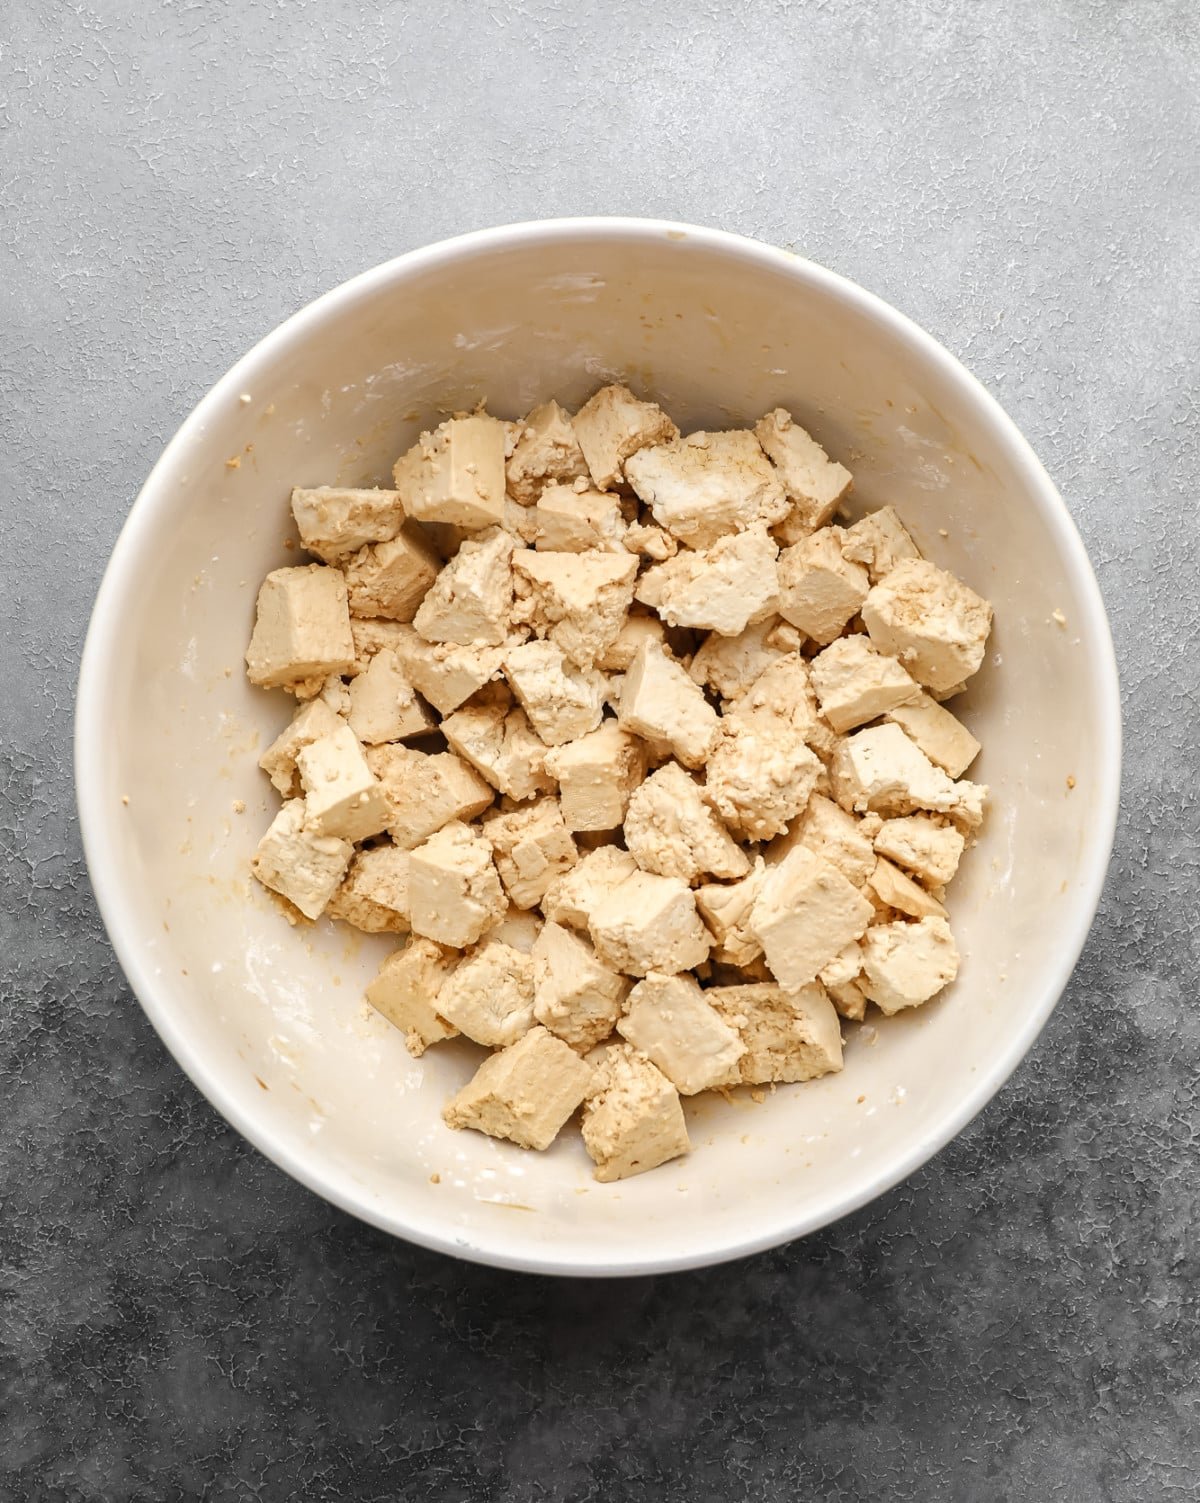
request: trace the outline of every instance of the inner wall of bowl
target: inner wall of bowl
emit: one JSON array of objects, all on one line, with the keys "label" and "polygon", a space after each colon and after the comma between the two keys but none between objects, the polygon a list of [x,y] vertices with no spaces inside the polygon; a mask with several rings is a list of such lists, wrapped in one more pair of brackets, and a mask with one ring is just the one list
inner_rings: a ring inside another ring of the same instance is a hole
[{"label": "inner wall of bowl", "polygon": [[[360,287],[335,308],[318,308],[253,357],[160,466],[120,563],[127,586],[105,691],[116,733],[96,749],[117,868],[105,874],[159,1023],[201,1083],[272,1155],[371,1219],[499,1261],[618,1266],[691,1257],[819,1222],[867,1194],[934,1139],[1042,1004],[1087,866],[1099,712],[1079,623],[1084,607],[1053,522],[1026,500],[1028,476],[969,385],[889,321],[787,265],[665,234],[460,249]],[[986,664],[959,708],[985,748],[971,775],[992,786],[991,817],[951,891],[950,915],[965,958],[961,978],[938,1002],[862,1032],[851,1026],[844,1073],[752,1101],[690,1103],[693,1155],[636,1181],[598,1186],[574,1131],[541,1156],[443,1127],[439,1107],[476,1065],[476,1051],[462,1044],[411,1060],[398,1033],[363,1004],[362,988],[391,944],[325,924],[293,929],[247,875],[247,861],[278,803],[255,760],[294,708],[287,696],[250,690],[241,671],[258,585],[268,569],[299,560],[287,501],[293,484],[387,483],[393,457],[445,412],[484,400],[508,417],[553,394],[572,407],[613,376],[663,403],[684,429],[744,424],[783,404],[856,474],[855,510],[894,503],[926,553],[993,599],[997,621]]]}]

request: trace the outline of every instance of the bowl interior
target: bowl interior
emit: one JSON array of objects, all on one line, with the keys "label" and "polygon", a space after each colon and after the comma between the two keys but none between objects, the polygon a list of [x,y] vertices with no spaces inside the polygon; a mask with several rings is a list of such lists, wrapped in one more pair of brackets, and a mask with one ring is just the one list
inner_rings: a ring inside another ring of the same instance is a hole
[{"label": "bowl interior", "polygon": [[[206,399],[164,455],[133,512],[101,592],[81,679],[78,754],[81,809],[92,877],[119,954],[144,1005],[185,1068],[228,1117],[288,1170],[355,1213],[412,1238],[491,1262],[564,1271],[616,1272],[710,1261],[809,1230],[875,1195],[934,1151],[976,1110],[1022,1055],[1056,999],[1088,927],[1111,838],[1117,751],[1110,639],[1080,544],[1041,470],[990,399],[931,341],[859,291],[792,257],[728,237],[647,224],[590,222],[484,234],[406,258],[324,298],[259,346]],[[387,483],[392,458],[442,412],[478,402],[511,417],[551,393],[570,406],[615,376],[662,402],[684,428],[745,424],[784,404],[855,472],[857,510],[895,503],[923,550],[995,602],[996,626],[986,664],[957,706],[985,748],[971,775],[992,786],[991,817],[951,891],[950,912],[965,958],[960,980],[940,999],[913,1013],[850,1032],[844,1073],[753,1101],[690,1103],[691,1157],[637,1180],[600,1187],[575,1132],[540,1156],[443,1127],[439,1107],[476,1063],[468,1044],[410,1059],[398,1034],[362,1002],[362,988],[391,944],[322,924],[293,930],[247,875],[247,860],[277,805],[256,756],[289,717],[290,699],[249,689],[241,671],[259,582],[269,569],[298,559],[287,500],[292,485]]]}]

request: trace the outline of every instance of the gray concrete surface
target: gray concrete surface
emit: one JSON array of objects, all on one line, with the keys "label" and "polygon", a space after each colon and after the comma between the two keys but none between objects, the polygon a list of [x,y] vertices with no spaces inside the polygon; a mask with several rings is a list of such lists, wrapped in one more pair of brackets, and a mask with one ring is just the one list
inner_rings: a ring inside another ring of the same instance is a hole
[{"label": "gray concrete surface", "polygon": [[[941,0],[386,3],[382,0],[17,0],[0,15],[0,604],[3,908],[0,930],[0,1497],[8,1499],[753,1499],[1158,1500],[1198,1496],[1197,1143],[1197,697],[1200,21],[1192,0],[1012,0],[1002,7]],[[166,438],[204,390],[249,344],[315,293],[392,254],[457,231],[514,219],[600,210],[682,217],[782,242],[862,281],[930,328],[996,391],[1050,467],[1084,533],[1113,617],[1128,712],[1128,771],[1118,848],[1100,917],[1069,991],[1030,1060],[971,1130],[909,1183],[821,1236],[721,1271],[619,1284],[560,1284],[487,1272],[393,1244],[318,1202],[237,1140],[170,1062],[124,986],[93,908],[73,817],[69,750],[74,672],[93,592],[133,494]]]}]

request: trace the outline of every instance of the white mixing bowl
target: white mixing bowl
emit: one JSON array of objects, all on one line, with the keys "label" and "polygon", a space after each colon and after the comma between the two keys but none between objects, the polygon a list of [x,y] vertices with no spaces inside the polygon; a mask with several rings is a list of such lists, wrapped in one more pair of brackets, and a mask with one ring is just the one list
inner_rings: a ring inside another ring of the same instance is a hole
[{"label": "white mixing bowl", "polygon": [[[1110,852],[1118,798],[1120,723],[1113,649],[1096,582],[1064,504],[1028,446],[997,404],[945,350],[889,306],[835,275],[779,250],[711,230],[623,218],[536,223],[473,234],[401,257],[330,292],[260,342],[203,400],[166,449],[134,505],[100,589],[81,664],[75,772],[90,877],[116,951],[140,1003],[178,1061],[219,1111],[273,1161],[331,1202],[398,1236],[487,1264],[565,1274],[633,1274],[714,1263],[801,1236],[868,1202],[926,1161],[981,1109],[1029,1049],[1063,989],[1089,929]],[[843,1073],[770,1093],[762,1104],[689,1103],[693,1154],[639,1179],[599,1186],[574,1131],[541,1156],[443,1126],[439,1107],[473,1068],[469,1046],[438,1047],[414,1061],[391,1026],[364,1006],[361,990],[390,945],[328,924],[293,930],[248,877],[247,860],[278,803],[255,759],[293,708],[286,696],[251,690],[242,673],[257,587],[267,570],[296,560],[287,498],[292,485],[388,483],[391,462],[438,413],[487,400],[492,412],[513,417],[549,394],[571,407],[613,377],[660,401],[684,429],[744,425],[783,404],[856,474],[855,509],[894,503],[925,552],[994,601],[997,621],[985,665],[957,705],[985,748],[971,775],[992,787],[991,817],[951,891],[951,917],[965,957],[960,979],[933,1004],[850,1034]]]}]

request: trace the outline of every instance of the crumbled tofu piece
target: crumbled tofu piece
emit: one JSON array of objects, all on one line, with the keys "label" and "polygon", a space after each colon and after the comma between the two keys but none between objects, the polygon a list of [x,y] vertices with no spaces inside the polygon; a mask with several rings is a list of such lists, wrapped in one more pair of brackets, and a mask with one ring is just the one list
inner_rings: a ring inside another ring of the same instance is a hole
[{"label": "crumbled tofu piece", "polygon": [[259,761],[259,765],[268,775],[273,785],[285,799],[301,793],[295,758],[299,750],[337,730],[342,723],[340,718],[322,699],[317,698],[303,705],[295,714],[286,728],[265,751]]},{"label": "crumbled tofu piece", "polygon": [[867,998],[858,981],[851,981],[826,988],[829,998],[839,1016],[850,1021],[863,1021],[866,1013]]},{"label": "crumbled tofu piece", "polygon": [[932,763],[899,726],[891,723],[855,732],[841,740],[829,771],[836,800],[845,810],[863,813],[870,810],[886,817],[909,814],[922,809],[947,814],[955,821],[973,830],[981,820],[987,789],[964,780],[954,781]]},{"label": "crumbled tofu piece", "polygon": [[776,468],[791,507],[788,526],[810,532],[827,524],[842,500],[852,488],[852,475],[841,464],[830,461],[824,449],[783,408],[776,408],[759,420],[754,431],[760,446]]},{"label": "crumbled tofu piece", "polygon": [[646,757],[643,742],[621,729],[615,721],[605,720],[598,729],[546,754],[546,765],[558,783],[562,812],[567,828],[572,831],[597,831],[613,829],[622,825],[631,793],[642,784],[646,774]]},{"label": "crumbled tofu piece", "polygon": [[914,815],[886,820],[874,836],[874,848],[880,854],[897,863],[929,886],[943,886],[955,876],[964,850],[964,838],[958,830],[926,815]]},{"label": "crumbled tofu piece", "polygon": [[352,676],[365,671],[372,657],[380,651],[387,649],[399,651],[410,641],[421,642],[409,624],[377,618],[364,618],[351,615],[351,629],[354,652],[354,661],[347,673]]},{"label": "crumbled tofu piece", "polygon": [[740,531],[759,523],[769,526],[783,519],[790,507],[774,470],[751,432],[736,430],[723,432],[696,432],[680,440],[641,450],[627,461],[625,474],[637,495],[650,509],[656,522],[684,543],[695,548],[710,547],[726,534]]},{"label": "crumbled tofu piece", "polygon": [[844,557],[866,566],[872,585],[876,584],[904,559],[922,557],[919,551],[893,507],[889,505],[866,515],[845,530],[842,542]]},{"label": "crumbled tofu piece", "polygon": [[548,920],[539,934],[532,951],[536,1020],[578,1051],[585,1052],[609,1036],[618,1018],[631,984],[629,979],[599,962],[591,945],[575,931]]},{"label": "crumbled tofu piece", "polygon": [[297,766],[306,798],[306,817],[310,828],[319,834],[337,836],[349,841],[360,841],[377,834],[387,828],[391,815],[390,805],[384,789],[368,764],[361,745],[351,728],[344,722],[327,735],[300,749],[297,754]]},{"label": "crumbled tofu piece", "polygon": [[757,857],[750,873],[741,880],[730,884],[715,883],[698,886],[695,893],[697,908],[706,925],[716,939],[719,947],[712,956],[715,961],[736,966],[746,966],[762,953],[761,944],[750,928],[751,912],[767,876],[763,858]]},{"label": "crumbled tofu piece", "polygon": [[517,908],[528,909],[539,903],[552,883],[577,863],[578,852],[563,819],[557,799],[544,797],[507,812],[490,814],[484,821],[482,832],[491,846],[499,875],[510,900]]},{"label": "crumbled tofu piece", "polygon": [[442,567],[442,561],[431,545],[410,526],[390,540],[364,547],[345,562],[345,569],[350,611],[354,616],[395,620],[405,624],[412,621]]},{"label": "crumbled tofu piece", "polygon": [[629,995],[624,1016],[617,1021],[617,1031],[633,1046],[644,1053],[682,1095],[692,1095],[728,1081],[746,1049],[738,1034],[709,1003],[691,975],[664,976],[653,972],[635,985]]},{"label": "crumbled tofu piece", "polygon": [[585,1105],[582,1126],[585,1147],[595,1163],[594,1177],[601,1183],[611,1183],[648,1171],[689,1151],[690,1144],[678,1092],[665,1075],[640,1052],[628,1045],[609,1047],[596,1071],[596,1084]]},{"label": "crumbled tofu piece", "polygon": [[542,917],[537,912],[518,909],[512,905],[500,922],[485,932],[481,943],[496,940],[529,955],[543,925]]},{"label": "crumbled tofu piece", "polygon": [[550,485],[543,491],[529,516],[531,522],[528,539],[538,550],[577,553],[598,550],[613,551],[623,549],[626,526],[618,498],[614,495],[589,489],[582,491],[563,485]]},{"label": "crumbled tofu piece", "polygon": [[641,646],[626,672],[618,712],[618,723],[625,729],[652,741],[665,742],[684,767],[701,767],[712,750],[719,730],[718,716],[682,666],[669,657],[661,644],[649,639]]},{"label": "crumbled tofu piece", "polygon": [[506,465],[507,488],[510,495],[524,507],[533,504],[548,483],[568,481],[589,476],[588,467],[574,430],[570,415],[552,400],[531,410],[519,426],[519,436]]},{"label": "crumbled tofu piece", "polygon": [[736,700],[747,691],[762,672],[781,658],[797,651],[803,641],[800,633],[776,616],[772,615],[749,625],[739,634],[726,636],[714,631],[707,636],[693,657],[687,672],[696,683],[709,686],[728,703]]},{"label": "crumbled tofu piece", "polygon": [[883,652],[898,658],[916,680],[935,693],[951,690],[973,675],[981,664],[992,620],[992,606],[957,578],[925,560],[911,559],[900,562],[869,592],[861,606],[861,615],[873,642]]},{"label": "crumbled tofu piece", "polygon": [[603,674],[592,668],[581,668],[569,662],[560,648],[550,641],[530,641],[508,650],[503,657],[503,668],[506,678],[539,737],[548,746],[562,745],[596,729],[601,721],[607,686]]},{"label": "crumbled tofu piece", "polygon": [[409,931],[409,853],[389,843],[357,852],[341,886],[330,901],[327,910],[330,916],[344,921],[365,932],[376,933],[386,932],[405,933]]},{"label": "crumbled tofu piece", "polygon": [[262,885],[282,896],[306,917],[313,920],[320,916],[342,881],[353,855],[353,845],[340,837],[320,834],[307,823],[305,800],[298,798],[284,803],[261,840],[251,861],[251,871]]},{"label": "crumbled tofu piece", "polygon": [[879,717],[919,693],[918,685],[898,661],[884,655],[862,634],[854,634],[834,641],[813,659],[810,668],[811,681],[823,714],[835,731],[844,733]]},{"label": "crumbled tofu piece", "polygon": [[598,955],[603,962],[627,974],[643,976],[652,970],[673,975],[697,965],[706,958],[712,942],[699,917],[692,892],[682,880],[638,870],[602,897],[589,914],[589,930]]},{"label": "crumbled tofu piece", "polygon": [[414,686],[439,713],[448,715],[500,674],[505,650],[503,646],[468,645],[428,643],[413,632],[398,642],[397,651],[403,666]]},{"label": "crumbled tofu piece", "polygon": [[452,560],[443,567],[413,618],[414,629],[429,642],[450,642],[464,647],[477,644],[499,645],[505,642],[513,606],[513,540],[509,534],[498,528],[476,540],[466,540]]},{"label": "crumbled tofu piece", "polygon": [[458,956],[451,950],[419,936],[386,958],[378,975],[366,988],[366,1001],[404,1033],[408,1053],[418,1058],[429,1046],[456,1036],[458,1031],[437,1009],[437,999],[443,986],[458,964]]},{"label": "crumbled tofu piece", "polygon": [[502,793],[518,801],[530,799],[538,793],[554,791],[554,778],[547,768],[548,754],[546,746],[534,732],[524,711],[510,703],[506,696],[489,703],[468,704],[443,720],[441,730],[451,748],[479,771],[488,782]]},{"label": "crumbled tofu piece", "polygon": [[634,522],[627,527],[624,537],[624,545],[627,550],[655,562],[662,562],[675,556],[680,548],[677,540],[663,528],[653,524]]},{"label": "crumbled tofu piece", "polygon": [[818,974],[818,979],[826,988],[839,987],[857,980],[862,970],[862,956],[861,947],[858,942],[851,942],[840,951]]},{"label": "crumbled tofu piece", "polygon": [[750,717],[744,720],[727,715],[720,735],[707,763],[704,797],[730,827],[758,841],[780,834],[808,802],[822,770],[820,761],[786,720]]},{"label": "crumbled tofu piece", "polygon": [[704,994],[709,1004],[736,1031],[745,1048],[728,1083],[753,1085],[805,1081],[842,1070],[843,1060],[841,1031],[837,1013],[820,983],[812,982],[791,990],[769,983],[709,988]]},{"label": "crumbled tofu piece", "polygon": [[867,883],[882,906],[914,918],[947,916],[945,907],[928,892],[884,857],[880,856]]},{"label": "crumbled tofu piece", "polygon": [[637,584],[636,599],[654,608],[668,625],[700,628],[735,638],[754,619],[771,614],[777,593],[776,566],[778,547],[763,525],[754,525],[739,533],[725,536],[704,551],[686,550],[644,572]]},{"label": "crumbled tofu piece", "polygon": [[605,671],[620,673],[626,672],[644,641],[651,640],[665,646],[665,628],[661,620],[655,615],[632,611],[626,618],[616,637],[604,653],[598,657],[596,666]]},{"label": "crumbled tofu piece", "polygon": [[449,524],[477,531],[503,522],[505,493],[505,424],[483,413],[449,419],[431,433],[423,433],[419,441],[394,464],[393,479],[407,515],[421,522]]},{"label": "crumbled tofu piece", "polygon": [[762,945],[767,964],[778,981],[790,990],[804,986],[848,943],[859,938],[873,918],[873,907],[835,867],[800,845],[776,866],[770,868],[751,913],[750,928]]},{"label": "crumbled tofu piece", "polygon": [[819,714],[815,695],[811,685],[808,664],[797,654],[791,652],[764,669],[746,691],[725,714],[725,721],[743,725],[759,723],[776,728],[786,728],[820,755],[833,750],[837,736]]},{"label": "crumbled tofu piece", "polygon": [[824,528],[783,551],[778,561],[779,614],[818,644],[827,645],[839,636],[850,620],[860,612],[870,590],[868,573],[860,564],[846,559],[842,554],[840,529]]},{"label": "crumbled tofu piece", "polygon": [[488,1057],[470,1082],[448,1103],[442,1116],[449,1127],[476,1130],[493,1137],[507,1139],[525,1149],[546,1150],[587,1094],[594,1079],[592,1069],[569,1046],[542,1027],[533,1027],[511,1046]]},{"label": "crumbled tofu piece", "polygon": [[691,883],[703,875],[734,879],[747,875],[751,861],[702,799],[700,785],[675,762],[667,762],[633,792],[624,823],[625,845],[643,870]]},{"label": "crumbled tofu piece", "polygon": [[352,703],[348,685],[341,675],[329,675],[324,681],[317,697],[337,716],[348,720]]},{"label": "crumbled tofu piece", "polygon": [[251,683],[263,687],[287,686],[305,680],[349,672],[354,660],[345,577],[340,569],[315,564],[307,566],[277,569],[268,574],[259,591],[255,627],[246,653],[247,675]]},{"label": "crumbled tofu piece", "polygon": [[593,480],[600,490],[610,490],[625,479],[624,465],[629,458],[647,445],[660,444],[678,438],[678,430],[669,417],[655,404],[638,400],[625,386],[614,384],[601,389],[577,412],[573,423],[575,435],[584,455]]},{"label": "crumbled tofu piece", "polygon": [[367,764],[380,780],[389,804],[387,829],[395,845],[410,851],[451,821],[468,821],[483,813],[493,802],[494,790],[470,766],[453,753],[428,754],[401,745],[389,744],[366,751]]},{"label": "crumbled tofu piece", "polygon": [[501,919],[509,907],[492,858],[492,849],[487,839],[461,821],[451,821],[410,853],[410,922],[413,932],[460,949],[475,944],[484,932]]},{"label": "crumbled tofu piece", "polygon": [[533,1026],[534,981],[532,956],[498,940],[490,938],[462,961],[444,983],[437,996],[437,1010],[465,1037],[488,1047],[505,1047],[515,1042]]},{"label": "crumbled tofu piece", "polygon": [[337,562],[367,544],[393,539],[401,529],[405,516],[400,496],[396,491],[323,486],[309,489],[297,488],[292,490],[291,504],[303,548],[326,562]]},{"label": "crumbled tofu piece", "polygon": [[872,838],[880,823],[875,815],[860,820],[825,796],[815,793],[789,834],[787,848],[775,847],[767,849],[766,858],[772,865],[783,859],[794,845],[801,845],[831,864],[854,886],[861,887],[871,875],[877,862]]},{"label": "crumbled tofu piece", "polygon": [[890,710],[885,718],[900,726],[933,763],[953,778],[960,778],[980,751],[980,744],[953,714],[926,694],[920,693],[910,701]]},{"label": "crumbled tofu piece", "polygon": [[364,670],[352,680],[347,691],[349,700],[348,719],[351,729],[362,744],[373,745],[419,736],[437,727],[429,707],[418,697],[395,649],[383,649],[372,657]]},{"label": "crumbled tofu piece", "polygon": [[541,907],[546,919],[581,930],[589,930],[592,913],[605,897],[638,869],[633,857],[623,848],[607,845],[585,853],[576,865],[552,883],[542,900]]},{"label": "crumbled tofu piece", "polygon": [[586,667],[604,654],[616,639],[632,602],[638,562],[632,555],[594,550],[582,553],[521,550],[513,555],[513,577],[516,595],[514,613],[516,619],[529,622],[537,636],[553,641],[573,664]]},{"label": "crumbled tofu piece", "polygon": [[956,978],[959,966],[959,955],[948,923],[942,917],[925,917],[914,923],[900,922],[874,926],[867,931],[862,943],[864,980],[860,983],[865,994],[887,1015],[924,1003]]}]

